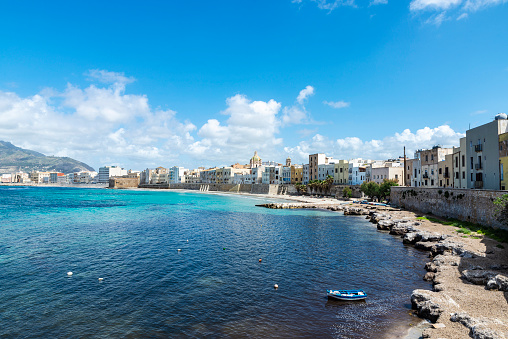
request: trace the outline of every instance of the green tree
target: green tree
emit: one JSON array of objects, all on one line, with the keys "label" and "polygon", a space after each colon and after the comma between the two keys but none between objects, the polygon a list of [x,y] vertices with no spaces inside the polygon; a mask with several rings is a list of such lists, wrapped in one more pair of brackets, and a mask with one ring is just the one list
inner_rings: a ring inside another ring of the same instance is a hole
[{"label": "green tree", "polygon": [[372,181],[366,182],[365,181],[361,184],[360,189],[361,191],[370,198],[378,197],[379,195],[379,191],[380,187],[377,183]]},{"label": "green tree", "polygon": [[399,186],[398,181],[395,179],[384,179],[380,186],[379,187],[378,196],[380,200],[384,200],[386,197],[390,196],[391,188],[393,186]]},{"label": "green tree", "polygon": [[346,198],[351,198],[352,196],[352,192],[351,188],[347,187],[345,187],[342,192],[343,193],[343,197]]}]

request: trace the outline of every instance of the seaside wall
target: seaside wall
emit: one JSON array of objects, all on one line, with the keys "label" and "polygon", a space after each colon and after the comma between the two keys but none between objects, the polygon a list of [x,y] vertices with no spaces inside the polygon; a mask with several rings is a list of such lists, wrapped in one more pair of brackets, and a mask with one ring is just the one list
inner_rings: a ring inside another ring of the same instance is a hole
[{"label": "seaside wall", "polygon": [[138,187],[139,183],[139,178],[110,178],[109,181],[109,188],[123,189],[126,188],[134,188]]},{"label": "seaside wall", "polygon": [[390,197],[391,203],[406,209],[423,213],[431,213],[437,216],[449,218],[453,218],[496,228],[502,228],[508,230],[507,226],[500,223],[496,218],[494,200],[507,193],[503,191],[460,189],[434,188],[398,187],[392,187]]}]

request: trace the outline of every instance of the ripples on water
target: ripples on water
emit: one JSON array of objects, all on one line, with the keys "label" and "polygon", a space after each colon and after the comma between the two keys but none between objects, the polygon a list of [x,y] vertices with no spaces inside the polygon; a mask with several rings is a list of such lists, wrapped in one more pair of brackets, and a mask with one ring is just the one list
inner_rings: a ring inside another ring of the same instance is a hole
[{"label": "ripples on water", "polygon": [[[364,219],[326,211],[308,210],[269,210],[253,206],[260,201],[243,197],[157,191],[130,191],[64,188],[29,188],[21,189],[0,187],[0,337],[118,337],[127,338],[150,337],[304,337],[365,338],[394,337],[390,329],[416,321],[407,314],[412,289],[429,287],[422,279],[425,254],[402,244],[400,240],[378,230]],[[326,289],[363,288],[370,295],[366,302],[351,303],[327,300]],[[65,276],[68,271],[74,272],[72,277]]]}]

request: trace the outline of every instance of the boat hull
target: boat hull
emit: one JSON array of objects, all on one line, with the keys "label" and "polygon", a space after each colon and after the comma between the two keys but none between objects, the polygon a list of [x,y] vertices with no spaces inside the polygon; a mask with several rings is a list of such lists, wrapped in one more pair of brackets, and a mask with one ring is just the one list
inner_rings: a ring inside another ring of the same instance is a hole
[{"label": "boat hull", "polygon": [[328,298],[337,299],[335,300],[349,301],[364,300],[367,298],[367,294],[362,290],[341,290],[335,291],[331,290],[327,290],[327,291]]}]

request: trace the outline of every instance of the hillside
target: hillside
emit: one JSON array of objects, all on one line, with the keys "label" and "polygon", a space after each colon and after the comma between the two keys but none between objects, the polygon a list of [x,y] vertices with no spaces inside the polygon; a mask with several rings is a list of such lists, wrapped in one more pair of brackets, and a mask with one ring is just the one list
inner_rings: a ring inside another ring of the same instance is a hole
[{"label": "hillside", "polygon": [[21,170],[26,173],[36,170],[43,171],[69,173],[83,171],[94,171],[93,168],[86,164],[68,157],[63,157],[45,156],[44,154],[34,151],[20,148],[13,145],[10,142],[0,141],[0,173],[12,173]]}]

